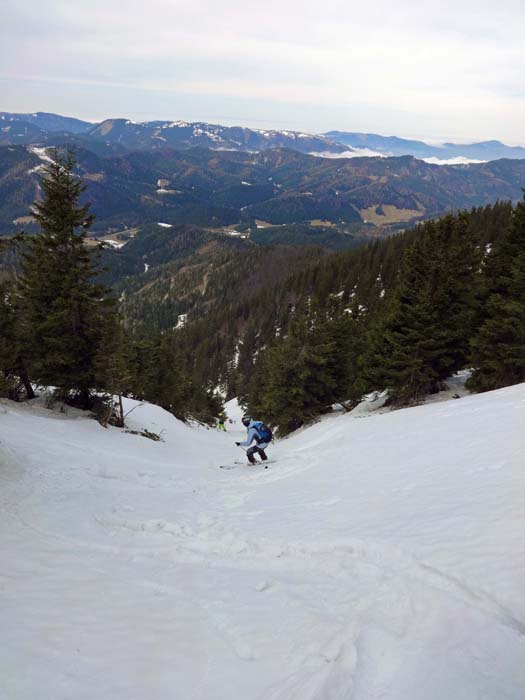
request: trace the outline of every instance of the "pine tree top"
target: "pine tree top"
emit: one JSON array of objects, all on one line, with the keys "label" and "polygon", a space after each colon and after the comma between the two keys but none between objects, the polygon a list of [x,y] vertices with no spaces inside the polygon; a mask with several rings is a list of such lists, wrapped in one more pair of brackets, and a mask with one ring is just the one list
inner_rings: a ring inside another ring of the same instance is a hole
[{"label": "pine tree top", "polygon": [[73,151],[67,151],[65,155],[54,149],[52,153],[52,161],[46,164],[40,181],[40,185],[43,195],[42,200],[33,203],[33,215],[40,226],[43,233],[58,241],[63,238],[76,236],[83,240],[95,217],[89,213],[89,204],[79,206],[79,198],[86,188],[74,172],[75,161]]}]

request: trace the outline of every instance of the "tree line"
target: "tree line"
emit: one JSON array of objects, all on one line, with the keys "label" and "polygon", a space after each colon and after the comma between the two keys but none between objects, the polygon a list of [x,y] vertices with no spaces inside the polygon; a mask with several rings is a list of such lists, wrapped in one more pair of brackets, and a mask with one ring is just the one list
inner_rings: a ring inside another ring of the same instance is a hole
[{"label": "tree line", "polygon": [[[54,395],[64,402],[97,411],[102,423],[123,421],[121,397],[125,395],[154,402],[182,418],[191,416],[211,423],[221,408],[216,386],[221,385],[229,396],[238,396],[251,412],[286,434],[339,402],[349,409],[371,392],[387,390],[391,405],[410,405],[443,388],[448,377],[459,369],[472,368],[469,386],[473,391],[484,391],[525,381],[525,204],[500,203],[422,223],[417,228],[354,250],[328,254],[319,249],[259,248],[219,253],[212,266],[195,265],[190,320],[184,327],[174,329],[181,307],[166,293],[178,288],[168,267],[158,269],[163,284],[141,289],[119,304],[114,291],[101,282],[100,250],[87,245],[87,234],[94,221],[87,204],[80,204],[84,188],[74,171],[74,157],[56,152],[42,175],[41,196],[31,211],[41,231],[35,235],[15,237],[19,263],[18,275],[0,282],[0,395],[15,399],[32,398],[39,386],[54,387]],[[201,269],[207,280],[206,293],[199,292]],[[182,276],[177,262],[173,274]],[[139,282],[131,277],[129,289]]]},{"label": "tree line", "polygon": [[[447,378],[461,369],[473,369],[466,385],[473,391],[496,389],[525,381],[525,202],[520,202],[514,209],[507,203],[468,213],[462,212],[420,225],[402,254],[399,271],[386,294],[384,288],[379,291],[375,308],[368,308],[355,294],[349,303],[348,293],[327,295],[322,306],[312,298],[302,312],[294,317],[285,333],[276,334],[257,355],[243,397],[252,412],[278,428],[281,435],[290,432],[337,402],[351,408],[368,393],[387,390],[388,404],[402,406],[417,404],[425,396],[445,388]],[[493,243],[486,244],[488,230]]]},{"label": "tree line", "polygon": [[151,337],[130,336],[123,327],[116,300],[111,290],[100,282],[99,247],[89,247],[86,238],[95,218],[89,212],[89,205],[79,203],[85,187],[74,173],[74,159],[72,153],[62,154],[56,151],[51,162],[46,165],[41,181],[42,197],[33,204],[32,214],[40,229],[36,235],[15,237],[9,244],[18,248],[19,271],[15,278],[0,281],[0,395],[17,400],[34,398],[39,387],[53,387],[53,397],[68,404],[95,411],[104,425],[111,422],[122,425],[124,419],[121,399],[123,395],[154,402],[182,418],[190,414],[203,420],[211,420],[218,410],[217,397],[187,374],[183,350],[178,347],[175,337],[158,335]]}]

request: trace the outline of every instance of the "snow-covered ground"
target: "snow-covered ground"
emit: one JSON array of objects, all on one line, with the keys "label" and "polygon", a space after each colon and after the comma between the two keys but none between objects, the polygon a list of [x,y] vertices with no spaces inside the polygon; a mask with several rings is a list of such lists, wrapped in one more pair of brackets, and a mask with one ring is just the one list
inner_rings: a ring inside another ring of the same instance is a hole
[{"label": "snow-covered ground", "polygon": [[495,392],[393,412],[371,413],[359,406],[355,413],[324,420],[268,449],[277,462],[268,467],[218,469],[239,457],[240,409],[230,403],[228,433],[184,425],[153,405],[138,406],[128,417],[128,426],[162,432],[162,443],[111,428],[106,430],[72,410],[66,415],[37,407],[0,402],[0,699],[5,700],[445,700],[523,700],[525,696],[525,545],[523,507],[525,496],[525,384]]}]

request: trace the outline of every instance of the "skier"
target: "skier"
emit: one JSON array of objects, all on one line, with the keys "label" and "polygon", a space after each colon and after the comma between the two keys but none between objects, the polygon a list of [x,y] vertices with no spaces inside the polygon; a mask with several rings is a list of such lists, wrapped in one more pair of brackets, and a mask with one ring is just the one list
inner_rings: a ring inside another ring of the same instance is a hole
[{"label": "skier", "polygon": [[[245,416],[241,419],[243,424],[247,429],[247,439],[243,442],[236,442],[235,445],[249,448],[246,453],[250,464],[258,463],[254,456],[257,452],[264,462],[268,459],[265,450],[272,438],[272,431],[261,421],[254,421],[250,416]],[[251,444],[255,441],[254,445]]]},{"label": "skier", "polygon": [[225,414],[221,412],[218,416],[218,429],[227,432],[225,422],[226,422],[226,418]]}]

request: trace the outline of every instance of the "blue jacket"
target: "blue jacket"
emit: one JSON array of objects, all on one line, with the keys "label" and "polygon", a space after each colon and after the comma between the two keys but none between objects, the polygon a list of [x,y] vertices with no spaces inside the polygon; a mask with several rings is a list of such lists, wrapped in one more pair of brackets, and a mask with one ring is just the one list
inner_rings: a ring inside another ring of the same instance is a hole
[{"label": "blue jacket", "polygon": [[249,447],[254,440],[261,449],[263,449],[269,444],[266,442],[261,442],[259,433],[257,428],[261,425],[261,421],[257,421],[251,420],[247,428],[248,433],[247,438],[244,442],[240,442],[239,445],[245,447]]}]

